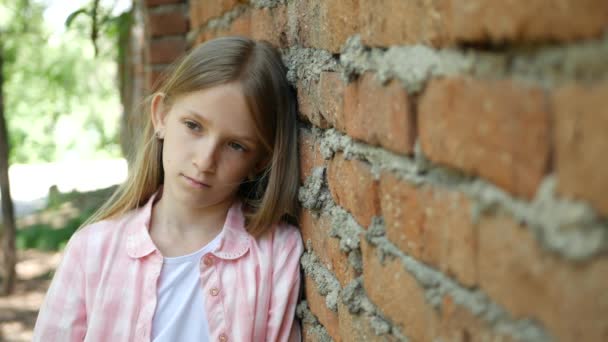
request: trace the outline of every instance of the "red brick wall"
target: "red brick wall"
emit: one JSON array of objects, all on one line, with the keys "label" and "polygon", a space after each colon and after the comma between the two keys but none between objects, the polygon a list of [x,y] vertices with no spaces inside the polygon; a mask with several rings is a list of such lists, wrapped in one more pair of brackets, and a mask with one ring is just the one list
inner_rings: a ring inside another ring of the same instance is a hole
[{"label": "red brick wall", "polygon": [[153,89],[155,84],[162,73],[170,64],[186,52],[188,46],[186,38],[190,28],[189,9],[187,0],[143,0],[144,5],[143,9],[145,17],[146,37],[146,51],[147,61],[146,65],[147,75],[147,85],[148,89]]},{"label": "red brick wall", "polygon": [[297,87],[301,117],[300,154],[302,177],[300,226],[308,248],[301,262],[305,273],[305,298],[298,308],[307,341],[327,340],[492,341],[608,341],[608,325],[608,149],[608,2],[602,0],[427,1],[423,0],[189,0],[146,1],[150,81],[176,57],[194,45],[222,35],[239,34],[270,41],[282,50],[292,84]]}]

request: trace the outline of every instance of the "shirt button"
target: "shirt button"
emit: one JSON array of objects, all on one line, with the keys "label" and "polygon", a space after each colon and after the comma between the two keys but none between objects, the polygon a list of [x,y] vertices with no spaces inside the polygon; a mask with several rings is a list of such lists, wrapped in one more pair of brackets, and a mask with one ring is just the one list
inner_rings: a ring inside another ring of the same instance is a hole
[{"label": "shirt button", "polygon": [[204,264],[207,266],[211,266],[213,263],[213,257],[210,255],[208,255],[204,257]]},{"label": "shirt button", "polygon": [[219,293],[219,289],[217,288],[213,288],[210,290],[210,294],[213,296],[217,296]]},{"label": "shirt button", "polygon": [[227,336],[225,334],[221,334],[219,337],[219,341],[224,342],[228,341],[227,340]]}]

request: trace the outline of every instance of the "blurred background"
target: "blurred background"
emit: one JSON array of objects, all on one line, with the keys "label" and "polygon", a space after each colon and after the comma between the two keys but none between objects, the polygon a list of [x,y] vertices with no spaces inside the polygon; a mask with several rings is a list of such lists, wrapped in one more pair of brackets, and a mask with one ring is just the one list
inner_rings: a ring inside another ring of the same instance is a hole
[{"label": "blurred background", "polygon": [[[121,116],[124,112],[121,100],[121,61],[125,52],[124,36],[129,32],[132,5],[130,0],[107,0],[101,1],[79,0],[66,1],[52,0],[0,0],[0,112],[2,121],[0,139],[2,182],[6,183],[6,166],[11,190],[3,183],[2,194],[2,261],[0,309],[0,341],[31,341],[31,333],[37,312],[55,267],[60,259],[60,251],[74,231],[126,177],[127,167],[119,142]],[[8,200],[12,197],[12,209]]]}]

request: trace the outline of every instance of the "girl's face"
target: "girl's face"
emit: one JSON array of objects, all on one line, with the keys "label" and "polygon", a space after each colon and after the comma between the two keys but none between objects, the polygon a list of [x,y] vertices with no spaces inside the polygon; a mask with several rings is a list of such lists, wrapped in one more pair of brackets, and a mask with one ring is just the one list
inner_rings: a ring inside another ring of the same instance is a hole
[{"label": "girl's face", "polygon": [[169,108],[163,105],[163,95],[157,93],[152,102],[152,118],[155,129],[164,140],[163,149],[164,184],[163,197],[167,195],[178,202],[197,207],[205,207],[233,200],[240,184],[251,174],[260,170],[263,165],[263,156],[261,145],[256,137],[253,120],[249,110],[240,83],[231,83],[193,92],[176,98]]}]

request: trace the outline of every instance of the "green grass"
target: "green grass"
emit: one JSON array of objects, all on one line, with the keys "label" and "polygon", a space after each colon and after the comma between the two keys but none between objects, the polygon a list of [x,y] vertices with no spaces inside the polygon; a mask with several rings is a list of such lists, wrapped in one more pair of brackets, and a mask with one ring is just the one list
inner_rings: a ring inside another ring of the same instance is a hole
[{"label": "green grass", "polygon": [[79,214],[75,217],[69,220],[61,227],[54,227],[46,223],[38,223],[27,226],[17,230],[16,235],[16,248],[21,250],[30,249],[36,249],[46,251],[58,251],[63,249],[72,235],[101,205],[111,194],[116,188],[112,187],[91,192],[81,193],[73,191],[69,193],[65,193],[51,192],[47,207],[43,211],[49,211],[59,210],[60,206],[67,202],[71,202],[77,206],[79,210]]}]

